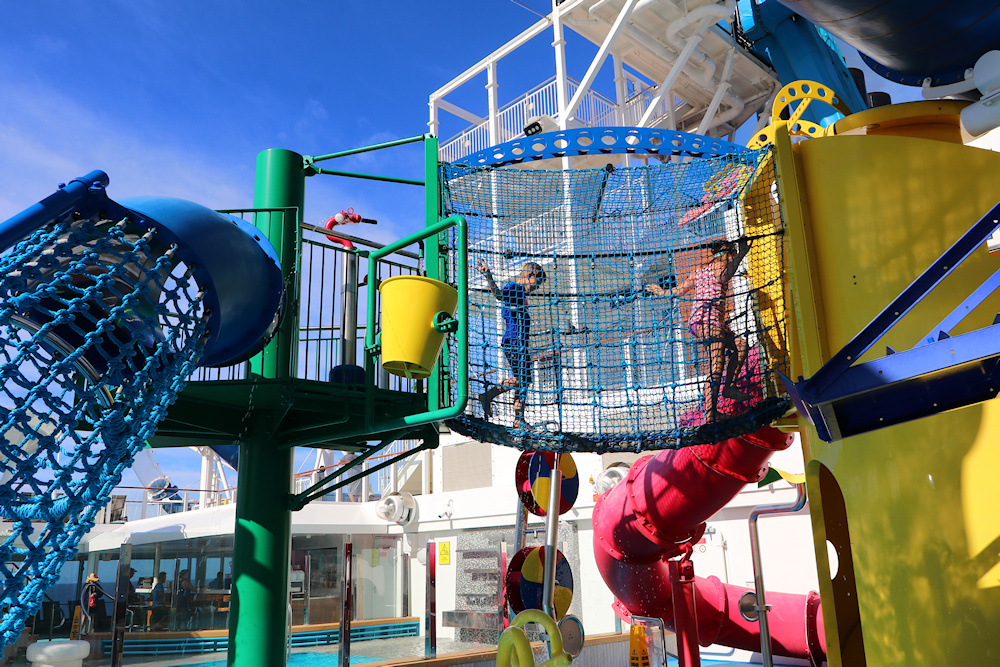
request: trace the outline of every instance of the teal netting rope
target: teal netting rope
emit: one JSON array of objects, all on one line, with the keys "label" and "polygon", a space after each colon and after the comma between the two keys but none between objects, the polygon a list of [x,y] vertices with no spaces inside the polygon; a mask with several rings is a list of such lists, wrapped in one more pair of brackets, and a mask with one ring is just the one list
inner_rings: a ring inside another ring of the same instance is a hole
[{"label": "teal netting rope", "polygon": [[41,228],[0,257],[0,380],[0,462],[0,516],[5,537],[0,549],[4,610],[0,626],[4,644],[18,638],[26,618],[36,610],[46,590],[58,580],[63,563],[76,554],[79,541],[90,528],[125,470],[161,421],[203,352],[207,317],[191,268],[176,259],[173,249],[157,244],[154,232],[130,228],[127,223],[96,218],[78,219],[72,215]]},{"label": "teal netting rope", "polygon": [[468,222],[470,266],[470,406],[450,426],[477,439],[529,449],[564,451],[635,451],[715,442],[754,430],[784,414],[789,404],[774,371],[785,371],[782,228],[770,154],[765,149],[718,157],[636,167],[559,171],[442,165],[443,215],[463,214]]}]

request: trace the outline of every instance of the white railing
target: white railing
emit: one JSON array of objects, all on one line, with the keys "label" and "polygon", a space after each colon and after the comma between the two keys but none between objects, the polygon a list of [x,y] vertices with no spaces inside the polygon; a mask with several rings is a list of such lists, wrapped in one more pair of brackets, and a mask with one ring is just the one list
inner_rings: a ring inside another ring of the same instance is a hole
[{"label": "white railing", "polygon": [[[524,128],[530,118],[545,115],[555,118],[559,112],[557,82],[553,77],[500,109],[497,116],[498,142],[491,142],[489,134],[489,120],[484,121],[466,130],[440,146],[439,154],[441,161],[452,162],[500,143],[522,136]],[[619,125],[616,115],[617,104],[593,90],[587,92],[576,111],[574,117],[579,126],[595,127],[608,125],[613,126]],[[570,97],[575,94],[579,84],[570,78],[567,93]]]},{"label": "white railing", "polygon": [[[386,495],[394,489],[403,485],[409,475],[420,463],[421,451],[376,472],[377,482],[382,495]],[[396,456],[412,449],[417,445],[416,441],[410,440],[396,440],[379,452],[380,458],[386,458]],[[395,487],[393,482],[394,478],[396,482]]]}]

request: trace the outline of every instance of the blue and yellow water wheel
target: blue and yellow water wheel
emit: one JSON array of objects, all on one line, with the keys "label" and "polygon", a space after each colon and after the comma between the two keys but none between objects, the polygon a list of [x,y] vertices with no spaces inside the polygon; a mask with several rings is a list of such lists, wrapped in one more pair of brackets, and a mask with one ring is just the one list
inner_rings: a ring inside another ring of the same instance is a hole
[{"label": "blue and yellow water wheel", "polygon": [[[510,561],[506,578],[507,601],[516,614],[527,609],[541,609],[544,583],[545,553],[548,547],[523,547]],[[568,561],[562,553],[556,550],[555,585],[553,596],[553,603],[555,608],[556,620],[561,619],[567,612],[572,602],[574,584],[572,570]]]},{"label": "blue and yellow water wheel", "polygon": [[[550,452],[525,452],[520,457],[515,470],[515,482],[519,497],[526,510],[538,516],[546,516],[548,508],[551,470],[557,454]],[[559,466],[563,476],[560,488],[560,502],[557,514],[561,515],[571,509],[577,498],[579,490],[579,479],[575,462],[570,454],[561,454]]]}]

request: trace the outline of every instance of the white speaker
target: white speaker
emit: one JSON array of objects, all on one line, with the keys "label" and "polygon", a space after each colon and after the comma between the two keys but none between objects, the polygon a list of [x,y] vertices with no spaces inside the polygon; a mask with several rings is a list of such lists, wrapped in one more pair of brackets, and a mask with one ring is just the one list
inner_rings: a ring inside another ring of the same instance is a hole
[{"label": "white speaker", "polygon": [[389,522],[393,522],[403,526],[410,524],[416,518],[416,504],[411,494],[406,492],[393,492],[381,498],[376,505],[375,511],[378,517]]},{"label": "white speaker", "polygon": [[615,463],[605,470],[596,475],[593,482],[594,492],[600,496],[614,487],[626,478],[629,470],[628,466],[622,463]]}]

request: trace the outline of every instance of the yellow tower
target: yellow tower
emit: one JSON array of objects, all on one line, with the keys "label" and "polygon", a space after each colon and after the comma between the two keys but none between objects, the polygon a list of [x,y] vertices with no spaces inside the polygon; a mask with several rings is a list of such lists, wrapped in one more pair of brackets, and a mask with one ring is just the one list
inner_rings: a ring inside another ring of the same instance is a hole
[{"label": "yellow tower", "polygon": [[[1000,656],[1000,572],[1000,402],[994,400],[826,443],[800,415],[830,665],[996,665]],[[789,301],[792,306],[789,340],[794,377],[810,377],[979,219],[1000,201],[1000,154],[964,145],[959,119],[963,101],[912,102],[873,109],[844,118],[817,137],[795,143],[788,130],[796,121],[776,121],[766,139],[773,140],[778,189],[786,228]],[[858,362],[884,355],[885,346],[908,351],[1000,266],[1000,256],[990,256],[984,244],[968,258]],[[1000,308],[996,294],[974,309],[953,334],[989,327]]]}]

